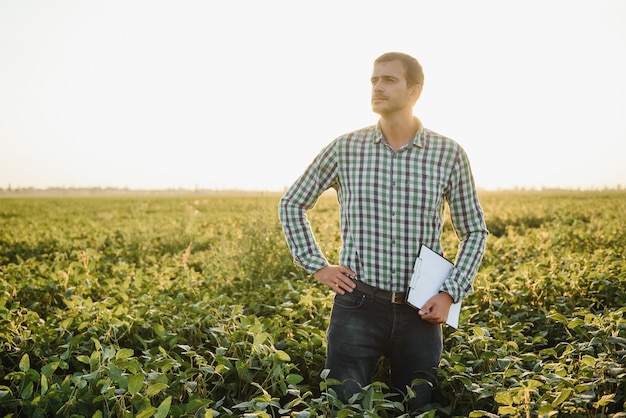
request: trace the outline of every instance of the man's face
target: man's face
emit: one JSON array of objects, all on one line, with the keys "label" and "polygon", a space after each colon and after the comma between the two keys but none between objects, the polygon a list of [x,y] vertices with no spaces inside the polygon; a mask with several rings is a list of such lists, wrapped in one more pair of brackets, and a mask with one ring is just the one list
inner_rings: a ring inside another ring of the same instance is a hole
[{"label": "man's face", "polygon": [[407,108],[411,111],[421,91],[420,85],[408,87],[406,82],[404,65],[398,60],[392,60],[394,61],[375,63],[371,79],[372,86],[371,97],[371,103],[373,112],[385,116],[397,112],[406,110]]}]

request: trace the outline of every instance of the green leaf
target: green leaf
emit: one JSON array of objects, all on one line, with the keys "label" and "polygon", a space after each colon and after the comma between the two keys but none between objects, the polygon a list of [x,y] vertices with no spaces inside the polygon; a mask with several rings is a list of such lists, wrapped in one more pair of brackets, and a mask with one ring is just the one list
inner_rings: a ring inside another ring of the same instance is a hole
[{"label": "green leaf", "polygon": [[504,415],[508,415],[517,416],[517,411],[515,407],[511,406],[502,406],[498,408],[498,415],[502,416]]},{"label": "green leaf", "polygon": [[551,404],[545,404],[540,407],[538,411],[538,415],[541,417],[548,417],[554,415],[558,415],[559,411],[553,408],[555,407]]},{"label": "green leaf", "polygon": [[533,389],[541,387],[543,384],[543,383],[537,380],[533,379],[529,379],[521,382],[520,383],[523,387]]},{"label": "green leaf", "polygon": [[40,382],[41,380],[41,386],[40,391],[41,395],[45,395],[47,393],[48,389],[48,381],[46,376],[42,374],[41,377]]},{"label": "green leaf", "polygon": [[32,368],[25,372],[25,376],[27,377],[27,380],[29,380],[33,382],[39,382],[41,377],[40,373],[36,370]]},{"label": "green leaf", "polygon": [[512,405],[513,403],[513,399],[509,391],[503,391],[505,392],[500,392],[495,395],[494,399],[497,403],[507,405]]},{"label": "green leaf", "polygon": [[56,361],[47,364],[42,367],[41,372],[44,376],[51,377],[52,375],[56,370],[59,366],[60,362]]},{"label": "green leaf", "polygon": [[34,386],[32,381],[29,381],[23,388],[21,392],[20,393],[20,397],[23,399],[28,400],[32,398],[33,390]]},{"label": "green leaf", "polygon": [[131,395],[135,395],[142,389],[144,381],[144,377],[143,374],[137,374],[135,375],[134,375],[129,378],[128,387],[128,391]]},{"label": "green leaf", "polygon": [[156,413],[154,414],[154,418],[166,418],[168,415],[171,406],[172,398],[173,397],[169,396],[167,398],[163,400],[157,409],[158,409]]},{"label": "green leaf", "polygon": [[568,399],[572,392],[572,389],[566,388],[559,392],[558,393],[558,394],[554,401],[553,400],[552,405],[557,406],[561,404],[566,400]]},{"label": "green leaf", "polygon": [[548,319],[549,318],[556,321],[561,323],[566,324],[568,323],[568,320],[566,316],[560,313],[552,313],[548,315]]},{"label": "green leaf", "polygon": [[261,332],[254,335],[254,344],[257,345],[265,343],[270,337],[269,333],[265,332]]},{"label": "green leaf", "polygon": [[152,417],[156,412],[157,414],[157,408],[150,406],[139,411],[139,413],[134,417],[139,418],[148,418]]},{"label": "green leaf", "polygon": [[76,360],[80,361],[82,363],[86,364],[90,364],[90,357],[89,357],[85,355],[78,355],[77,357],[76,355]]},{"label": "green leaf", "polygon": [[295,374],[289,374],[286,378],[287,383],[292,385],[296,385],[304,380],[304,379],[301,375]]},{"label": "green leaf", "polygon": [[118,350],[115,356],[115,357],[117,360],[126,359],[133,356],[134,354],[134,350],[129,348],[125,348]]},{"label": "green leaf", "polygon": [[163,383],[156,383],[148,386],[146,393],[147,397],[151,397],[156,395],[167,388],[168,388],[168,385]]},{"label": "green leaf", "polygon": [[152,325],[152,328],[156,335],[160,337],[162,337],[165,335],[166,331],[164,327],[160,324],[158,323],[156,323]]},{"label": "green leaf", "polygon": [[614,392],[613,394],[611,394],[603,395],[602,398],[597,401],[594,405],[596,408],[601,407],[605,407],[610,404],[614,402],[614,399],[616,395]]},{"label": "green leaf", "polygon": [[350,418],[355,416],[352,410],[343,408],[345,409],[343,409],[339,410],[337,414],[337,418]]},{"label": "green leaf", "polygon": [[21,358],[19,364],[19,369],[24,372],[28,371],[30,368],[30,361],[29,356],[26,352]]},{"label": "green leaf", "polygon": [[596,363],[596,359],[593,357],[588,355],[584,355],[581,361],[584,365],[594,367]]},{"label": "green leaf", "polygon": [[485,335],[484,329],[483,328],[478,326],[475,326],[471,328],[472,331],[475,336],[482,337]]},{"label": "green leaf", "polygon": [[275,354],[277,359],[281,361],[287,362],[291,360],[290,356],[285,352],[282,350],[277,350]]},{"label": "green leaf", "polygon": [[585,321],[579,318],[576,318],[569,322],[567,326],[570,329],[575,329],[579,327],[580,326],[585,324]]}]

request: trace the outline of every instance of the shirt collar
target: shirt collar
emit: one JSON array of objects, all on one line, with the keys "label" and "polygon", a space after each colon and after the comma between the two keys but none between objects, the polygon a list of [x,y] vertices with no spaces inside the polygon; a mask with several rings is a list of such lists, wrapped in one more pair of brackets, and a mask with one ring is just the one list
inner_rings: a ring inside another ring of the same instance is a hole
[{"label": "shirt collar", "polygon": [[[418,124],[418,129],[414,137],[411,142],[418,147],[422,147],[423,143],[422,134],[424,129],[422,124],[418,117],[414,117]],[[380,121],[378,121],[375,127],[375,135],[373,139],[374,143],[379,143],[382,141],[386,141],[382,132],[380,125]]]}]

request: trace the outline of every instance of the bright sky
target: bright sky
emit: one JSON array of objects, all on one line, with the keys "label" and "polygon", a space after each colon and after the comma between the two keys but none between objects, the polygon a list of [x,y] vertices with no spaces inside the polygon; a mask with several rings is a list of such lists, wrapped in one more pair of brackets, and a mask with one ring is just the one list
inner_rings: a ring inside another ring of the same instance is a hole
[{"label": "bright sky", "polygon": [[414,112],[426,126],[458,141],[469,154],[477,184],[488,189],[519,187],[603,188],[626,184],[626,0],[417,1],[319,0],[309,2],[284,0],[198,1],[115,0],[99,1],[71,0],[0,0],[0,187],[69,187],[190,188],[280,190],[294,181],[323,146],[342,134],[377,122],[369,102],[372,61],[383,52],[400,51],[416,56],[425,69],[425,86]]}]

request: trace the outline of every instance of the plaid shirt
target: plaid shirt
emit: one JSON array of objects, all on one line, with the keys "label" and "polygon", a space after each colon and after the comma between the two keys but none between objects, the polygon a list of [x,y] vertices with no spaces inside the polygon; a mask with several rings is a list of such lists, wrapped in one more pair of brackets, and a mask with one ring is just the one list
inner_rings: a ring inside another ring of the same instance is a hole
[{"label": "plaid shirt", "polygon": [[339,262],[355,271],[360,281],[383,290],[406,291],[421,242],[441,254],[442,250],[440,241],[444,218],[444,201],[448,202],[452,222],[460,243],[454,268],[441,289],[451,295],[455,302],[472,292],[472,282],[485,250],[487,231],[466,152],[456,142],[424,128],[421,125],[413,140],[395,153],[386,141],[378,124],[339,137],[322,150],[300,178],[289,188],[281,199],[279,213],[286,239],[296,263],[312,274],[329,264],[320,249],[311,230],[306,214],[315,204],[321,194],[329,188],[337,189],[340,211],[342,247]]}]

